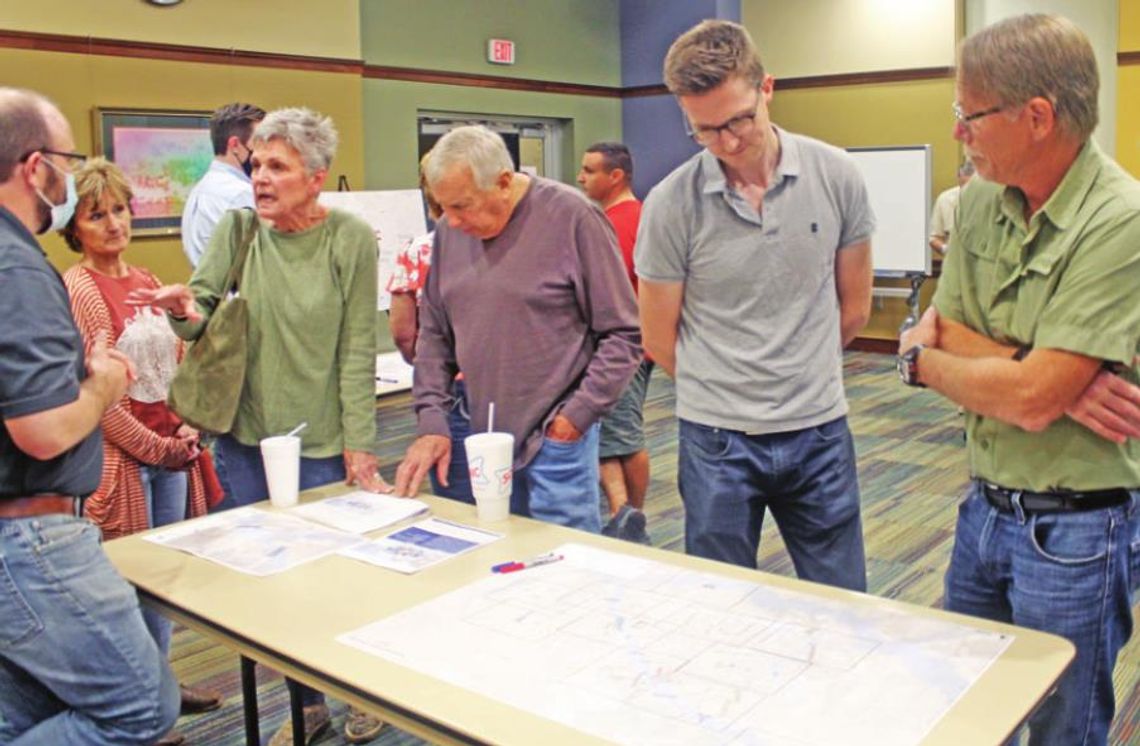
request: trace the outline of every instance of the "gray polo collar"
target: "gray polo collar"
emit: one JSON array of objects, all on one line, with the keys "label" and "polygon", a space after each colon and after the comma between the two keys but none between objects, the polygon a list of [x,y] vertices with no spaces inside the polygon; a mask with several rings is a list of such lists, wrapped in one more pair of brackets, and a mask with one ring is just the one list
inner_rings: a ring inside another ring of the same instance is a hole
[{"label": "gray polo collar", "polygon": [[[776,133],[781,147],[780,159],[775,170],[775,180],[770,189],[775,187],[786,177],[799,175],[801,171],[801,160],[799,144],[795,138],[774,124],[770,125]],[[724,193],[728,191],[727,180],[719,160],[706,148],[700,152],[700,169],[702,181],[701,194]]]}]

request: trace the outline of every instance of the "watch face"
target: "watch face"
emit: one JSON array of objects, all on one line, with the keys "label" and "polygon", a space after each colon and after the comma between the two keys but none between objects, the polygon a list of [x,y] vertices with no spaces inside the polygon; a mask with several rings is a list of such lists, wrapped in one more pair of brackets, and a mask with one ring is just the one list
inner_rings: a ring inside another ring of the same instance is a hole
[{"label": "watch face", "polygon": [[898,355],[896,359],[896,367],[900,380],[905,384],[910,384],[909,371],[910,367],[909,363],[903,355]]}]

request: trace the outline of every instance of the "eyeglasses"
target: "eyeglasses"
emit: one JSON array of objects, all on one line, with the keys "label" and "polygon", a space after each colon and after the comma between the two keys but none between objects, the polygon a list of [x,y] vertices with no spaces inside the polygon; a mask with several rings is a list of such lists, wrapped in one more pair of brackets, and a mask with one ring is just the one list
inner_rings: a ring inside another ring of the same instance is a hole
[{"label": "eyeglasses", "polygon": [[32,155],[37,152],[45,154],[55,155],[70,160],[74,160],[81,164],[87,160],[88,156],[80,153],[53,150],[46,147],[41,147],[30,150],[20,157],[19,162],[24,162]]},{"label": "eyeglasses", "polygon": [[973,122],[984,117],[1003,111],[1006,107],[1002,105],[996,106],[966,115],[958,102],[952,103],[952,111],[957,123],[965,128],[969,128],[969,125]]},{"label": "eyeglasses", "polygon": [[752,132],[754,128],[759,106],[761,102],[759,97],[752,113],[739,115],[721,125],[713,126],[704,126],[694,130],[686,114],[683,118],[686,134],[699,144],[705,146],[709,145],[719,140],[723,133],[727,131],[737,138],[743,138]]}]

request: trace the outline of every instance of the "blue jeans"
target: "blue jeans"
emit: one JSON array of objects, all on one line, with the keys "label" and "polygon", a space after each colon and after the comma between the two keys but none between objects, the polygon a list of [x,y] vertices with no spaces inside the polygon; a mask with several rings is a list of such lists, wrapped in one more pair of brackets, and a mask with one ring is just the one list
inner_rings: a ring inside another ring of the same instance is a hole
[{"label": "blue jeans", "polygon": [[434,494],[443,497],[474,505],[474,499],[471,488],[469,469],[465,450],[464,439],[471,434],[470,418],[464,380],[456,380],[453,384],[452,392],[454,399],[448,418],[452,448],[451,459],[447,475],[449,484],[445,488],[439,481],[434,468],[428,472]]},{"label": "blue jeans", "polygon": [[[169,525],[185,519],[188,499],[187,493],[188,487],[187,472],[167,469],[160,466],[140,465],[140,476],[147,503],[148,526],[152,528]],[[143,606],[142,613],[144,621],[163,656],[168,656],[173,623],[156,610]]]},{"label": "blue jeans", "polygon": [[772,511],[799,578],[858,591],[866,591],[865,561],[853,441],[844,416],[830,422],[800,431],[755,435],[711,427],[679,419],[679,488],[685,509],[685,544],[687,553],[755,569],[765,509]]},{"label": "blue jeans", "polygon": [[601,522],[599,510],[600,494],[598,466],[599,425],[595,423],[577,441],[566,443],[545,438],[539,451],[527,466],[514,472],[511,500],[511,512],[535,519],[600,534]]},{"label": "blue jeans", "polygon": [[180,712],[179,685],[143,623],[135,590],[117,574],[101,549],[99,529],[86,520],[62,514],[0,521],[0,742],[24,746],[66,744],[150,744],[170,730]]},{"label": "blue jeans", "polygon": [[[216,510],[224,510],[248,505],[268,498],[268,491],[260,447],[243,445],[230,435],[220,435],[215,442],[215,456],[217,461],[225,466],[217,470],[226,496]],[[299,489],[304,490],[339,481],[345,481],[346,472],[342,455],[323,458],[300,458]],[[301,699],[304,706],[324,703],[324,695],[311,688],[300,685]]]},{"label": "blue jeans", "polygon": [[945,609],[1052,633],[1069,639],[1077,648],[1076,658],[1052,694],[1029,720],[1029,746],[1105,745],[1115,708],[1112,675],[1118,652],[1132,635],[1131,591],[1140,578],[1136,562],[1140,552],[1140,515],[1137,510],[1140,491],[1133,492],[1131,503],[1106,509],[1069,513],[1002,512],[988,504],[976,480],[961,504],[950,565],[945,580]]}]

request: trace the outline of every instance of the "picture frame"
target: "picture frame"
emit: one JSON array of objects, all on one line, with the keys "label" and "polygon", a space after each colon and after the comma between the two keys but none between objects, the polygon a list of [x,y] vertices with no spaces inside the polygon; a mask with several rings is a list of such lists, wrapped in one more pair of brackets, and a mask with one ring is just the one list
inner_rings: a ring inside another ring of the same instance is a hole
[{"label": "picture frame", "polygon": [[133,190],[131,227],[133,236],[180,236],[181,215],[190,191],[206,172],[214,156],[209,134],[210,112],[97,107],[93,112],[96,151],[120,167]]}]

